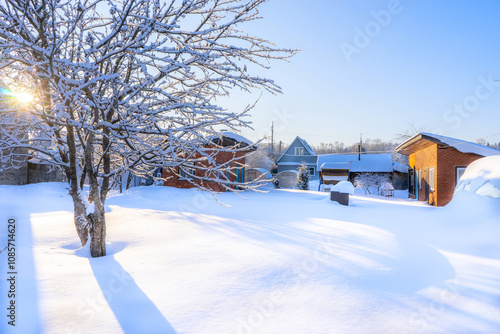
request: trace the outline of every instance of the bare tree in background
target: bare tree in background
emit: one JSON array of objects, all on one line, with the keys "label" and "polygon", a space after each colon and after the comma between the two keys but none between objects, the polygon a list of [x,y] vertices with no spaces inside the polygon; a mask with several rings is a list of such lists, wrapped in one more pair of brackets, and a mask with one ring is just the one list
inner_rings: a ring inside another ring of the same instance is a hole
[{"label": "bare tree in background", "polygon": [[[252,74],[258,67],[267,68],[269,60],[290,58],[296,51],[277,48],[264,39],[251,36],[237,28],[247,22],[259,19],[258,7],[266,0],[173,0],[166,3],[147,0],[97,0],[93,1],[27,0],[1,0],[0,5],[0,68],[3,87],[10,93],[29,92],[34,96],[32,100],[21,105],[5,104],[0,111],[1,136],[0,145],[4,152],[22,148],[46,162],[59,167],[65,172],[74,206],[75,226],[82,245],[86,244],[90,235],[90,252],[93,257],[105,256],[106,229],[104,207],[110,187],[125,172],[145,177],[158,167],[174,168],[179,167],[204,169],[204,179],[219,182],[231,189],[232,182],[224,175],[232,172],[230,164],[218,165],[212,163],[217,152],[237,152],[241,147],[224,147],[215,143],[221,127],[235,131],[250,124],[246,117],[250,107],[240,112],[227,111],[215,104],[215,98],[228,95],[233,87],[248,91],[254,88],[262,88],[276,94],[281,90],[273,81]],[[82,194],[84,183],[89,185],[88,198]]]},{"label": "bare tree in background", "polygon": [[405,141],[409,139],[418,133],[423,132],[425,131],[427,126],[418,126],[418,127],[413,123],[408,123],[409,127],[404,131],[397,134],[395,140],[400,143]]}]

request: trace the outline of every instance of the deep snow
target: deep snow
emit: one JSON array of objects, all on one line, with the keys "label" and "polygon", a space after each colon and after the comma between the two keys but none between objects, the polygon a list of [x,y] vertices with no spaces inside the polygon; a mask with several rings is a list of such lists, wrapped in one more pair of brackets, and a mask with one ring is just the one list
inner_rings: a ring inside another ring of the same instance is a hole
[{"label": "deep snow", "polygon": [[[441,333],[500,332],[500,199],[464,192],[444,208],[435,208],[412,200],[374,196],[353,196],[348,208],[329,201],[329,193],[270,189],[269,193],[243,193],[244,198],[228,193],[218,195],[219,200],[230,207],[218,205],[211,196],[201,191],[152,186],[132,189],[125,194],[114,194],[108,201],[108,256],[96,259],[88,258],[88,249],[79,248],[72,221],[72,203],[63,183],[20,186],[0,186],[1,212],[0,244],[6,244],[6,224],[8,217],[13,216],[17,222],[18,309],[15,329],[8,326],[5,314],[0,325],[1,333],[271,333]],[[3,278],[0,285],[0,303],[6,314],[8,283]],[[0,261],[5,269],[7,254],[2,252]]]}]

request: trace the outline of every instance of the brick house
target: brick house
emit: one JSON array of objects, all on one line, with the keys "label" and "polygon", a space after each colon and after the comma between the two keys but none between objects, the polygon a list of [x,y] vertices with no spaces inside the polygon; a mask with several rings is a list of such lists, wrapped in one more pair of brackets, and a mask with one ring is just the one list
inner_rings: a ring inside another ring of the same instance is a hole
[{"label": "brick house", "polygon": [[496,155],[500,155],[500,151],[478,144],[448,137],[427,133],[418,133],[398,146],[396,152],[409,156],[409,181],[410,185],[409,193],[409,197],[421,201],[425,201],[434,206],[443,206],[449,203],[453,196],[454,190],[461,176],[469,164],[476,160],[486,156]]},{"label": "brick house", "polygon": [[[245,182],[245,169],[244,167],[246,154],[257,149],[251,141],[239,135],[229,132],[224,132],[220,138],[213,138],[212,143],[205,146],[208,150],[207,154],[210,154],[217,165],[223,165],[229,163],[232,172],[226,172],[226,175],[217,175],[221,172],[209,172],[203,169],[211,167],[209,163],[203,162],[194,162],[193,168],[189,167],[165,167],[161,169],[161,176],[167,180],[162,185],[185,189],[199,187],[206,188],[216,192],[224,192],[226,189],[222,184],[217,182],[198,179],[197,177],[202,178],[223,179],[227,178],[228,181],[235,183],[241,183]],[[224,147],[240,149],[245,148],[244,150],[232,151],[233,150],[223,151],[218,151],[215,147]],[[198,153],[191,156],[190,160],[195,160],[201,157]],[[209,151],[212,146],[214,151]]]}]

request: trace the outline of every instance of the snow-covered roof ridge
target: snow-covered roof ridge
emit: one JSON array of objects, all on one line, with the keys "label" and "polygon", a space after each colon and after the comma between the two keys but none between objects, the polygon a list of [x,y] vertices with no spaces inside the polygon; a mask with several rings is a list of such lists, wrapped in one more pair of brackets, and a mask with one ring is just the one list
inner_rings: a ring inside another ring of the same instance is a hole
[{"label": "snow-covered roof ridge", "polygon": [[[493,148],[482,145],[475,143],[463,140],[435,134],[426,132],[420,132],[405,142],[406,143],[410,142],[419,136],[424,136],[433,139],[446,145],[454,148],[463,153],[471,153],[486,157],[496,155],[500,155],[500,151]],[[399,145],[402,146],[403,144]]]}]

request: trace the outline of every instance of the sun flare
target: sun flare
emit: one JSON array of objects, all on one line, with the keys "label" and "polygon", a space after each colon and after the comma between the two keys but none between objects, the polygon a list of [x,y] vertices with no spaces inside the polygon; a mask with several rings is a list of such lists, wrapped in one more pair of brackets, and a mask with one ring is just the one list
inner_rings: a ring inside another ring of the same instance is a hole
[{"label": "sun flare", "polygon": [[22,103],[28,103],[32,101],[34,96],[27,92],[18,92],[20,93],[15,93],[15,96],[18,101]]}]

